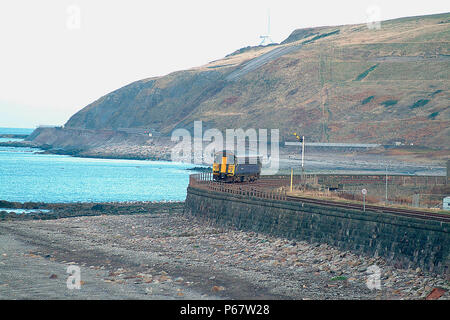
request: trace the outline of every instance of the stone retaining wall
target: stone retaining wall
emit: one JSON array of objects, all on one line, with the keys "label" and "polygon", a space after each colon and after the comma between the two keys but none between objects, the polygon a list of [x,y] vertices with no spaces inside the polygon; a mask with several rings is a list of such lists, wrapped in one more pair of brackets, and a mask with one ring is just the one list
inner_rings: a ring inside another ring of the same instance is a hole
[{"label": "stone retaining wall", "polygon": [[367,211],[340,208],[304,203],[293,202],[281,200],[248,198],[238,194],[229,194],[188,186],[184,212],[189,215],[193,215],[222,226],[263,233],[311,242],[326,243],[342,249],[374,256],[381,256],[387,258],[389,262],[401,267],[420,267],[425,270],[449,275],[450,252],[450,224],[440,222]]}]

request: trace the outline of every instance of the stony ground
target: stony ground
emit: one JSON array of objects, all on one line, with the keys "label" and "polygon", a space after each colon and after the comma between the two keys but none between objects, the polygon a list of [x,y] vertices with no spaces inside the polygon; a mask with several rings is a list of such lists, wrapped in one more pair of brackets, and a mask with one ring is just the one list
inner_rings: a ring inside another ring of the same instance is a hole
[{"label": "stony ground", "polygon": [[[53,220],[7,221],[0,222],[0,299],[277,299],[423,299],[436,287],[448,290],[440,299],[448,299],[449,280],[419,270],[402,270],[386,265],[384,259],[359,256],[349,252],[340,251],[326,245],[313,245],[255,233],[221,229],[183,215],[180,209],[149,214],[84,216]],[[67,290],[66,282],[69,275],[66,271],[71,264],[81,267],[81,289]],[[373,264],[381,269],[380,290],[367,288],[366,282]]]}]

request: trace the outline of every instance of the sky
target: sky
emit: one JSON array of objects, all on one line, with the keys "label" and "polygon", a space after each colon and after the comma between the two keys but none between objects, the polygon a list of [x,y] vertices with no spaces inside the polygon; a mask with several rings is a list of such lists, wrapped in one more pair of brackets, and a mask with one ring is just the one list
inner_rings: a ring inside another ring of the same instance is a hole
[{"label": "sky", "polygon": [[315,1],[271,0],[163,0],[0,0],[0,127],[34,128],[39,125],[62,125],[76,112],[109,92],[135,81],[197,66],[219,59],[240,48],[260,44],[260,36],[267,33],[270,12],[270,33],[273,42],[281,42],[295,29],[314,26],[364,23],[373,18],[374,13],[369,8],[378,7],[380,20],[409,16],[450,12],[450,2],[439,0],[416,1],[370,0]]}]

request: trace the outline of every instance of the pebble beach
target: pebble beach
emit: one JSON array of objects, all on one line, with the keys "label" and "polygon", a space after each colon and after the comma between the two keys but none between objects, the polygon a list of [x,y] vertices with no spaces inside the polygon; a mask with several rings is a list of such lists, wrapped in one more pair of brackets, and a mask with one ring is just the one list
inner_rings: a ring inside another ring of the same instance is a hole
[{"label": "pebble beach", "polygon": [[[449,279],[418,269],[401,269],[387,264],[383,258],[374,258],[336,249],[324,244],[313,244],[249,232],[223,228],[184,214],[181,204],[158,205],[151,210],[141,204],[127,204],[134,214],[123,214],[124,207],[120,210],[121,214],[103,213],[97,209],[96,214],[54,219],[6,220],[0,222],[0,299],[284,299],[288,300],[335,299],[375,300],[448,299]],[[79,266],[81,273],[81,289],[68,289],[66,283],[68,277],[67,268],[72,265]],[[379,268],[379,288],[369,289],[367,282],[375,265]]]}]

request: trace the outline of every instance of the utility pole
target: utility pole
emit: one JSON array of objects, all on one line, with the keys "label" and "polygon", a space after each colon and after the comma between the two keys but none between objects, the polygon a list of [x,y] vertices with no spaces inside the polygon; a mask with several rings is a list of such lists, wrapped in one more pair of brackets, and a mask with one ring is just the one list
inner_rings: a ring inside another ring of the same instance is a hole
[{"label": "utility pole", "polygon": [[304,172],[304,155],[305,143],[305,139],[303,135],[302,138],[302,179],[303,189],[305,189],[306,185],[305,177]]},{"label": "utility pole", "polygon": [[387,170],[387,166],[386,164],[386,168],[385,183],[385,204],[387,207],[388,201],[388,179]]},{"label": "utility pole", "polygon": [[447,160],[447,164],[446,179],[446,184],[449,184],[450,178],[450,160]]},{"label": "utility pole", "polygon": [[293,134],[297,139],[298,141],[302,143],[301,163],[302,171],[301,177],[302,183],[303,186],[304,182],[304,157],[305,141],[305,137],[303,136],[301,137],[294,132]]},{"label": "utility pole", "polygon": [[302,142],[302,176],[304,173],[304,153],[305,139],[303,135],[301,140]]},{"label": "utility pole", "polygon": [[291,172],[290,187],[290,192],[294,191],[293,190],[293,168],[291,168]]},{"label": "utility pole", "polygon": [[365,188],[361,190],[361,191],[363,195],[363,209],[364,213],[366,211],[365,208],[366,207],[365,204],[365,200],[367,192],[367,191]]}]

